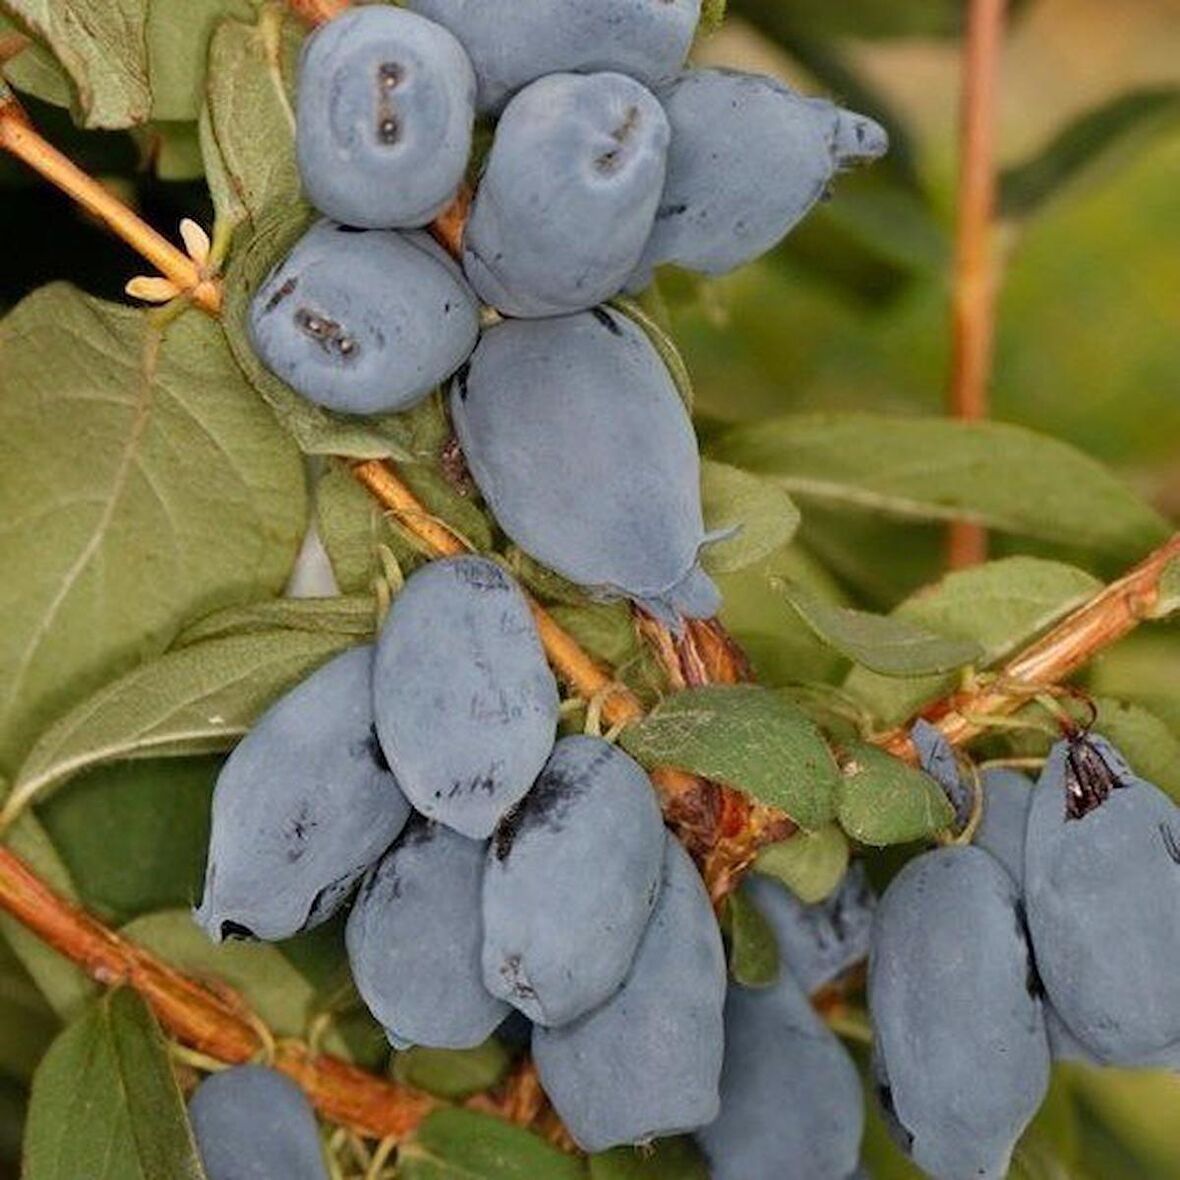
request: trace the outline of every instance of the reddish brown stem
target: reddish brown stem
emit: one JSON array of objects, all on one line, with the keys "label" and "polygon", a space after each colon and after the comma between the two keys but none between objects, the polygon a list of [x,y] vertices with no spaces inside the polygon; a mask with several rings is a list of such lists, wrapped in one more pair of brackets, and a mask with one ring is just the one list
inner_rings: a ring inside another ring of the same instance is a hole
[{"label": "reddish brown stem", "polygon": [[[963,61],[958,219],[952,288],[953,352],[950,398],[950,413],[964,421],[986,419],[994,340],[995,310],[998,275],[993,246],[993,222],[996,190],[995,149],[999,62],[1005,19],[1005,0],[970,0]],[[962,568],[986,559],[987,541],[985,528],[973,522],[956,521],[950,526],[948,558],[950,568]]]}]

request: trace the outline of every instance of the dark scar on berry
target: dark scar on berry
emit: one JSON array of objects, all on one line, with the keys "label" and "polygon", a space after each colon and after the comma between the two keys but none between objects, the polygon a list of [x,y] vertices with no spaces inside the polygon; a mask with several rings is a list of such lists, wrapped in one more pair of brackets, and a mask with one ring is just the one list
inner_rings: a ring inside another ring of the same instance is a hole
[{"label": "dark scar on berry", "polygon": [[457,372],[455,376],[456,387],[461,401],[465,402],[468,396],[469,388],[470,363],[464,363]]},{"label": "dark scar on berry", "polygon": [[283,283],[271,296],[268,300],[265,306],[265,312],[272,312],[281,302],[295,291],[298,284],[298,279],[293,276]]},{"label": "dark scar on berry", "polygon": [[1180,865],[1180,843],[1170,825],[1166,822],[1161,822],[1158,826],[1166,851],[1175,864]]},{"label": "dark scar on berry", "polygon": [[610,313],[601,307],[597,307],[591,310],[594,317],[615,336],[622,336],[622,330]]},{"label": "dark scar on berry", "polygon": [[1128,785],[1106,762],[1085,733],[1069,738],[1065,764],[1066,820],[1081,819],[1106,801],[1112,790],[1122,788]]}]

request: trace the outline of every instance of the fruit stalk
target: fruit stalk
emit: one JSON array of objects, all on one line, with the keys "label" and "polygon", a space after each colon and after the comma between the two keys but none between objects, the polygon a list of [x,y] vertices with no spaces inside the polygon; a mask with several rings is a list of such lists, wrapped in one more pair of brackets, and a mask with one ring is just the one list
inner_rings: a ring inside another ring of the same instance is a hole
[{"label": "fruit stalk", "polygon": [[9,91],[0,88],[0,147],[14,155],[75,200],[151,263],[182,292],[188,294],[197,305],[211,314],[217,314],[221,305],[221,284],[216,278],[204,274],[196,262],[156,231],[102,185],[78,167],[34,129],[20,104]]},{"label": "fruit stalk", "polygon": [[[993,222],[996,190],[995,149],[999,61],[1005,21],[1005,0],[970,0],[962,63],[963,77],[957,229],[952,284],[953,352],[949,412],[963,421],[981,420],[987,416],[995,327],[995,305],[999,277],[994,248]],[[948,561],[952,570],[985,561],[987,546],[986,529],[972,521],[955,521],[950,525]]]}]

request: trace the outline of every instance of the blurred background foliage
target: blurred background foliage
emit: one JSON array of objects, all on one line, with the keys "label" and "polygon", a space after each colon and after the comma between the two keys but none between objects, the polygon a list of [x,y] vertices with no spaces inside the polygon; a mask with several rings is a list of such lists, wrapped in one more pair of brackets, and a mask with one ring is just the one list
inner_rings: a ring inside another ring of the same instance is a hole
[{"label": "blurred background foliage", "polygon": [[[1032,0],[1015,5],[1004,63],[1001,128],[1004,283],[1000,304],[993,405],[995,417],[1055,436],[1108,463],[1166,517],[1180,518],[1180,0]],[[730,0],[730,19],[698,49],[699,61],[760,69],[874,115],[890,126],[895,149],[884,167],[842,179],[833,199],[765,260],[715,283],[666,274],[652,299],[684,351],[695,382],[697,419],[706,451],[720,427],[796,411],[941,412],[949,367],[949,265],[953,229],[960,3],[941,0]],[[215,759],[120,765],[90,773],[38,811],[86,903],[117,924],[190,903],[198,890]],[[727,619],[770,685],[797,679],[838,681],[847,666],[811,636],[766,577],[781,574],[832,597],[883,611],[939,576],[943,563],[943,529],[806,505],[800,538],[757,566],[723,577]],[[1069,1067],[1058,1070],[1052,1097],[1021,1147],[1013,1174],[1023,1180],[1152,1180],[1180,1176],[1180,1079]],[[136,256],[12,160],[0,159],[0,312],[50,279],[68,278],[93,293],[118,300],[126,279],[144,269]],[[190,124],[154,124],[134,132],[79,132],[63,109],[29,98],[30,115],[48,137],[170,235],[183,215],[209,226],[212,215]],[[27,1080],[58,1024],[45,989],[0,940],[0,1175],[16,1175]],[[1092,691],[1146,704],[1180,737],[1180,631],[1157,623],[1104,655],[1087,674]],[[320,994],[339,991],[337,931],[330,929],[287,957]],[[1118,562],[1025,540],[995,537],[994,553],[1045,553],[1110,577]],[[872,1123],[867,1154],[876,1180],[916,1176]],[[110,819],[139,814],[136,826]]]}]

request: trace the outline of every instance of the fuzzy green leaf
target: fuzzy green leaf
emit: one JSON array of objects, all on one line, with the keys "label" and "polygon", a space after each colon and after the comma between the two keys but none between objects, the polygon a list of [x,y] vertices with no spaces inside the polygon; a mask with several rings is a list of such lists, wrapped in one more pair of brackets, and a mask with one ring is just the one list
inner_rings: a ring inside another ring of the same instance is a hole
[{"label": "fuzzy green leaf", "polygon": [[1150,710],[1139,704],[1099,696],[1095,701],[1099,716],[1094,728],[1119,749],[1137,775],[1154,784],[1180,803],[1180,739]]},{"label": "fuzzy green leaf", "polygon": [[621,744],[645,766],[672,766],[730,785],[771,806],[781,808],[802,827],[813,830],[833,818],[833,797],[839,786],[839,773],[822,735],[807,715],[773,691],[751,685],[716,685],[682,691],[664,700],[643,720],[623,731]]},{"label": "fuzzy green leaf", "polygon": [[537,1136],[494,1117],[460,1109],[445,1109],[433,1113],[420,1126],[415,1137],[398,1149],[398,1172],[402,1180],[541,1180],[585,1180],[586,1170],[581,1161],[550,1146]]},{"label": "fuzzy green leaf", "polygon": [[511,1064],[512,1056],[506,1046],[493,1037],[476,1047],[464,1050],[453,1050],[416,1046],[397,1054],[394,1060],[394,1075],[398,1081],[444,1099],[457,1101],[490,1089],[498,1083]]},{"label": "fuzzy green leaf", "polygon": [[779,950],[773,929],[748,894],[739,889],[727,897],[725,915],[730,943],[730,968],[733,978],[741,985],[752,988],[766,987],[775,982],[779,973]]},{"label": "fuzzy green leaf", "polygon": [[931,778],[875,747],[862,743],[851,743],[842,764],[842,776],[837,805],[839,822],[847,834],[860,843],[873,846],[900,844],[927,838],[947,828],[953,822],[953,809],[941,787]]},{"label": "fuzzy green leaf", "polygon": [[830,604],[802,587],[783,580],[778,586],[800,616],[819,638],[851,660],[881,675],[896,678],[909,678],[950,671],[972,663],[983,653],[975,642],[944,636],[901,617],[883,616]]},{"label": "fuzzy green leaf", "polygon": [[188,312],[162,330],[143,312],[94,300],[62,283],[33,293],[0,323],[0,495],[7,508],[0,530],[0,563],[6,572],[0,604],[0,764],[11,770],[46,725],[138,661],[162,651],[187,619],[217,609],[275,594],[285,582],[305,527],[306,497],[300,456],[239,374],[215,324],[199,312]]},{"label": "fuzzy green leaf", "polygon": [[1103,466],[1064,443],[1017,426],[996,422],[966,423],[944,418],[888,416],[852,412],[801,414],[737,426],[721,434],[710,447],[710,457],[773,478],[796,498],[911,519],[974,521],[996,529],[1128,557],[1138,556],[1168,536],[1167,522]]},{"label": "fuzzy green leaf", "polygon": [[228,750],[270,703],[333,655],[356,643],[354,635],[277,630],[211,640],[175,651],[143,665],[105,687],[50,728],[31,751],[13,785],[6,808],[22,808],[88,767],[129,758],[185,755]]},{"label": "fuzzy green leaf", "polygon": [[850,851],[847,839],[839,826],[831,824],[812,832],[800,831],[788,839],[765,847],[759,854],[754,865],[756,871],[775,877],[805,903],[814,904],[826,898],[837,888],[847,869]]},{"label": "fuzzy green leaf", "polygon": [[101,997],[55,1040],[34,1079],[26,1137],[23,1175],[28,1180],[75,1180],[84,1173],[88,1180],[205,1180],[165,1043],[154,1017],[138,994],[122,988]]},{"label": "fuzzy green leaf", "polygon": [[736,529],[732,536],[705,546],[702,555],[702,564],[710,574],[730,573],[753,565],[790,542],[800,522],[799,512],[790,498],[776,483],[725,464],[704,460],[701,469],[703,511],[707,530],[713,532]]},{"label": "fuzzy green leaf", "polygon": [[[951,574],[898,605],[891,618],[900,622],[931,627],[943,634],[979,644],[981,665],[993,664],[1022,647],[1101,588],[1101,583],[1088,573],[1062,563],[1027,557],[1010,557]],[[955,686],[954,674],[902,681],[878,675],[866,668],[854,668],[845,681],[845,689],[885,725],[899,722]]]}]

